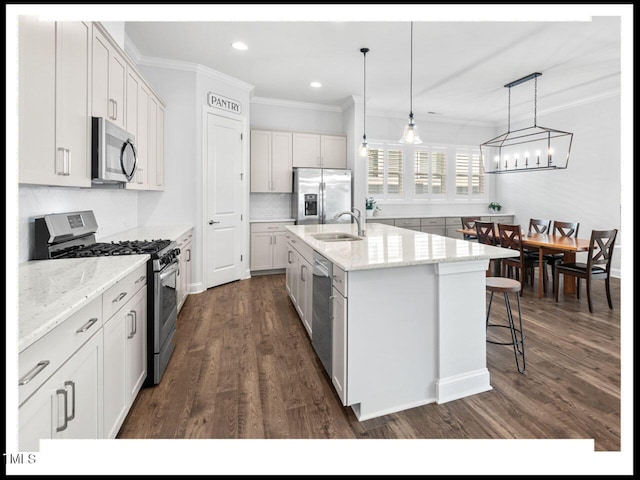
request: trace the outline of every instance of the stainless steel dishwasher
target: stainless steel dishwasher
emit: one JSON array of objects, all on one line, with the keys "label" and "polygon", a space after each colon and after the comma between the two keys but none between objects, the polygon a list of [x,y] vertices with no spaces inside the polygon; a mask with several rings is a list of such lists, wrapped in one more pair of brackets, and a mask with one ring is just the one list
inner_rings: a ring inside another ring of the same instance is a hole
[{"label": "stainless steel dishwasher", "polygon": [[332,292],[332,287],[333,267],[332,262],[314,251],[313,282],[312,313],[312,344],[325,369],[330,378],[332,374]]}]

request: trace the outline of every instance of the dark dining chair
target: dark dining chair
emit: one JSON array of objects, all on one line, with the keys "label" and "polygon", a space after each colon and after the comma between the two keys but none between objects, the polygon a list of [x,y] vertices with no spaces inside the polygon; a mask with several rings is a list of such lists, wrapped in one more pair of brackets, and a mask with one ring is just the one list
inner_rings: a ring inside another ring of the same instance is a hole
[{"label": "dark dining chair", "polygon": [[[528,234],[551,234],[551,221],[544,219],[537,219],[531,218],[529,223]],[[538,249],[531,249],[525,248],[525,253],[528,257],[533,258],[539,261],[539,253]],[[547,278],[547,274],[546,263],[544,265],[544,271],[539,274],[544,275],[544,280],[543,284],[545,293],[546,293]],[[553,277],[553,271],[552,274]]]},{"label": "dark dining chair", "polygon": [[[522,285],[526,285],[529,277],[533,286],[535,282],[535,267],[538,265],[537,260],[526,255],[522,244],[521,225],[498,224],[500,246],[503,248],[508,248],[519,252],[519,257],[502,258],[502,276],[510,277],[511,270],[515,269],[516,280],[520,281]],[[521,297],[524,289],[520,289],[520,295]]]},{"label": "dark dining chair", "polygon": [[555,275],[554,279],[556,302],[558,301],[559,283],[559,274],[572,275],[577,278],[577,298],[580,298],[580,280],[585,278],[589,311],[593,313],[591,294],[591,284],[594,279],[604,279],[606,292],[609,308],[613,310],[613,306],[610,293],[610,281],[611,265],[616,237],[618,232],[617,228],[610,230],[592,230],[588,254],[587,263],[576,262],[572,263],[561,263],[555,266]]},{"label": "dark dining chair", "polygon": [[[476,237],[478,242],[483,244],[495,246],[497,245],[497,237],[495,229],[495,224],[492,222],[487,222],[475,221]],[[499,276],[500,272],[500,259],[491,259],[487,272],[487,276],[490,276],[492,271],[494,276]]]},{"label": "dark dining chair", "polygon": [[[564,237],[568,237],[577,238],[580,224],[576,222],[553,221],[553,228],[551,232],[554,235],[560,235]],[[564,259],[564,253],[550,253],[543,256],[545,264],[551,266],[551,275],[553,283],[552,282],[553,291],[555,291],[555,266]],[[545,269],[545,276],[546,274],[546,267]]]},{"label": "dark dining chair", "polygon": [[[475,222],[480,220],[480,217],[461,217],[462,229],[466,229],[468,230],[475,229]],[[463,234],[463,240],[475,240],[478,238],[475,235]]]}]

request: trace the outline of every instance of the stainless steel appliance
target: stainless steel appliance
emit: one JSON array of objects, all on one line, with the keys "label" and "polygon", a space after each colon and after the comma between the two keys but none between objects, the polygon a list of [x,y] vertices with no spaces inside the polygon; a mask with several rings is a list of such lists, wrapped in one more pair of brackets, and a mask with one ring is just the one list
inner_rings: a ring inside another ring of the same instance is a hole
[{"label": "stainless steel appliance", "polygon": [[332,289],[333,267],[332,262],[316,252],[314,252],[312,308],[312,344],[325,370],[331,379],[332,373],[332,301]]},{"label": "stainless steel appliance", "polygon": [[351,210],[352,203],[351,192],[351,171],[346,169],[293,168],[293,177],[292,214],[298,224],[350,223],[351,219],[345,216],[334,220],[335,215],[340,212]]},{"label": "stainless steel appliance", "polygon": [[177,290],[178,256],[180,252],[175,241],[165,240],[139,240],[104,243],[95,242],[97,224],[93,211],[81,211],[72,213],[50,214],[35,218],[35,259],[63,259],[89,257],[143,254],[150,254],[150,259],[147,264],[147,337],[148,366],[146,386],[158,384],[167,366],[175,347],[175,338],[177,323]]},{"label": "stainless steel appliance", "polygon": [[135,137],[103,117],[92,117],[92,134],[91,138],[92,144],[92,184],[123,184],[129,182],[135,174],[137,166],[137,153],[134,145]]}]

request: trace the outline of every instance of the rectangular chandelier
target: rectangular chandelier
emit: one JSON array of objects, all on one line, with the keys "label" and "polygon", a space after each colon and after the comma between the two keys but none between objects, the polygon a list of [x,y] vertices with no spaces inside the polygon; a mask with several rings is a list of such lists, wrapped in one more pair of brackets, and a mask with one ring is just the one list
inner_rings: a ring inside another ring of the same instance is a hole
[{"label": "rectangular chandelier", "polygon": [[[497,174],[529,171],[567,169],[573,135],[572,133],[537,125],[537,77],[542,74],[537,72],[504,85],[509,89],[509,104],[508,131],[480,145],[481,157],[483,162],[485,173],[493,173]],[[534,107],[534,122],[533,126],[511,131],[510,122],[511,87],[525,82],[535,78]]]}]

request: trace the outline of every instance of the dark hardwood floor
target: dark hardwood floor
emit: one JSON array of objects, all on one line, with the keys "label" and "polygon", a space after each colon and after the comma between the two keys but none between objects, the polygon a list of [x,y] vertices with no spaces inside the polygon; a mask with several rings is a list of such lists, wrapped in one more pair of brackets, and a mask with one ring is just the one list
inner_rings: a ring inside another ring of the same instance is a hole
[{"label": "dark hardwood floor", "polygon": [[[178,319],[177,347],[160,385],[142,390],[119,433],[119,438],[210,439],[321,439],[325,438],[446,439],[594,439],[596,451],[621,451],[620,390],[621,372],[620,349],[620,280],[612,279],[613,310],[608,309],[602,280],[593,283],[594,314],[589,313],[584,286],[581,299],[561,295],[558,304],[550,293],[538,300],[535,287],[527,286],[521,300],[526,344],[526,373],[517,373],[512,348],[487,344],[487,359],[493,390],[440,405],[434,403],[362,422],[357,420],[351,409],[342,406],[312,347],[309,339],[286,293],[284,275],[268,275],[231,283],[188,297]],[[504,302],[496,296],[491,317],[504,314]]]}]

